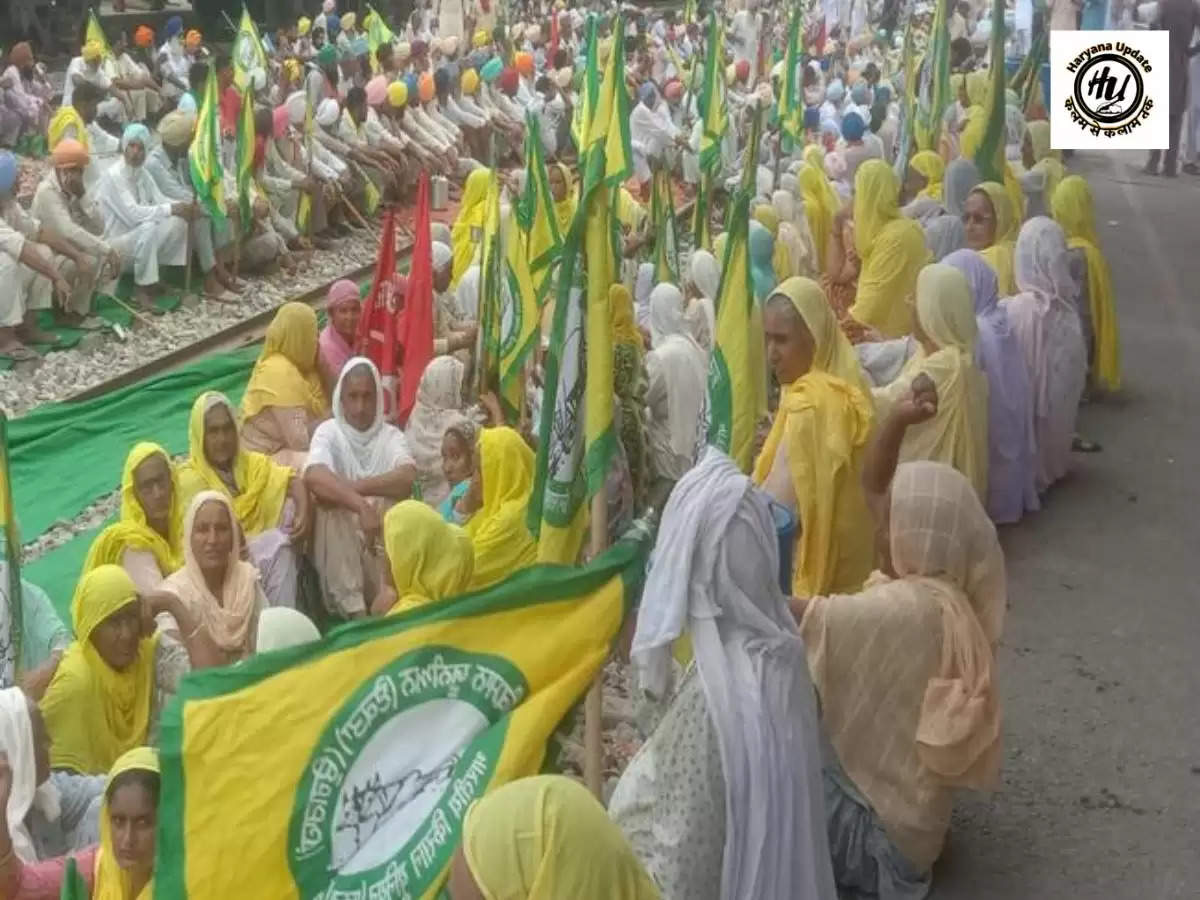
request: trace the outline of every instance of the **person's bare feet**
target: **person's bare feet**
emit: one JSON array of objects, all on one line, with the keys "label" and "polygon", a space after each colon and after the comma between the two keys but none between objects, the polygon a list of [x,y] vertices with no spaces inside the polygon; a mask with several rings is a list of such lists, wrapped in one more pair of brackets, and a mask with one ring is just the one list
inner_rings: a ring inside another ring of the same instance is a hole
[{"label": "person's bare feet", "polygon": [[0,356],[8,357],[16,361],[25,361],[37,358],[38,354],[19,340],[15,329],[10,327],[1,327],[0,332]]},{"label": "person's bare feet", "polygon": [[24,344],[48,344],[53,345],[59,343],[59,336],[55,333],[43,330],[37,323],[36,312],[31,311],[26,315],[23,323],[15,328],[15,337]]}]

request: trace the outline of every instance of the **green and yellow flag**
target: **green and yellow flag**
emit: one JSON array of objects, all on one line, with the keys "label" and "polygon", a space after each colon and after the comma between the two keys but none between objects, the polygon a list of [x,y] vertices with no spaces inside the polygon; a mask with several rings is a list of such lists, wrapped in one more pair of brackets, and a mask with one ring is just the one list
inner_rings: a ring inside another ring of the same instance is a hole
[{"label": "green and yellow flag", "polygon": [[795,2],[792,8],[789,23],[787,44],[784,59],[784,79],[777,106],[777,112],[782,132],[795,144],[802,144],[804,139],[803,128],[804,103],[801,84],[797,81],[797,73],[803,54],[803,31],[804,5]]},{"label": "green and yellow flag", "polygon": [[708,46],[709,50],[705,65],[704,83],[699,100],[700,113],[703,125],[699,158],[700,168],[706,171],[716,171],[719,167],[722,142],[728,128],[728,118],[724,69],[724,37],[714,10],[710,15]]},{"label": "green and yellow flag", "polygon": [[985,122],[983,135],[973,158],[982,180],[1000,183],[1004,182],[1006,133],[1005,126],[1005,100],[1006,83],[1004,45],[1005,35],[1004,10],[1004,0],[993,0],[991,19],[990,79],[989,92],[984,108]]},{"label": "green and yellow flag", "polygon": [[0,686],[9,687],[17,685],[17,678],[21,673],[23,621],[22,589],[20,576],[21,546],[11,489],[8,443],[8,417],[0,411],[0,526],[3,530],[4,558],[6,573],[5,594],[4,602],[8,605],[5,612],[8,634],[0,634]]},{"label": "green and yellow flag", "polygon": [[702,172],[700,178],[693,206],[691,231],[694,249],[703,249],[711,251],[713,246],[710,223],[710,214],[709,205],[712,192],[711,183],[712,177],[711,172]]},{"label": "green and yellow flag", "polygon": [[217,87],[214,69],[210,64],[202,96],[195,135],[189,151],[190,174],[197,198],[214,222],[222,224],[226,221],[224,194],[223,171],[221,161]]},{"label": "green and yellow flag", "polygon": [[108,40],[98,19],[94,7],[89,12],[85,33],[85,43],[95,41],[101,45],[102,51],[102,59],[106,61],[114,59]]},{"label": "green and yellow flag", "polygon": [[561,257],[564,236],[560,233],[543,152],[538,118],[527,112],[525,143],[526,174],[524,188],[514,207],[523,236],[527,265],[532,275],[538,306],[544,305],[551,287],[550,273],[553,265]]},{"label": "green and yellow flag", "polygon": [[484,390],[497,390],[499,385],[502,314],[502,286],[504,255],[501,243],[500,187],[495,168],[490,169],[484,208],[484,221],[481,238],[479,321],[481,356],[476,363],[482,373]]},{"label": "green and yellow flag", "polygon": [[[943,116],[946,108],[952,100],[950,86],[950,56],[947,8],[950,0],[938,0],[931,30],[929,45],[919,71],[913,122],[913,132],[917,150],[937,150]],[[911,21],[905,37],[907,42],[908,32],[912,30]]]},{"label": "green and yellow flag", "polygon": [[372,73],[379,74],[380,66],[376,57],[376,53],[379,47],[390,43],[394,40],[395,36],[384,20],[371,5],[367,4],[367,12],[362,23],[367,37],[369,50],[369,60]]},{"label": "green and yellow flag", "polygon": [[[618,279],[619,233],[613,213],[613,196],[632,171],[629,126],[629,98],[625,87],[624,54],[615,50],[609,56],[591,116],[583,154],[583,180],[580,206],[564,246],[546,376],[535,484],[529,503],[527,525],[539,539],[539,561],[574,562],[582,546],[586,516],[585,500],[601,490],[617,443],[613,425],[613,356],[609,289]],[[590,56],[588,78],[596,78],[597,58]],[[624,34],[619,17],[613,25],[613,34]]]},{"label": "green and yellow flag", "polygon": [[236,179],[238,192],[239,212],[242,234],[248,233],[252,226],[253,213],[252,206],[254,183],[254,174],[253,169],[256,139],[253,98],[251,89],[247,87],[243,90],[236,134]]},{"label": "green and yellow flag", "polygon": [[221,898],[433,898],[446,882],[450,860],[460,841],[464,813],[476,798],[512,780],[556,768],[550,740],[596,678],[639,589],[649,544],[648,534],[621,541],[586,567],[534,566],[486,591],[431,604],[398,615],[343,625],[319,642],[256,656],[236,666],[192,672],[164,713],[161,734],[162,789],[154,893],[175,900],[217,900]]},{"label": "green and yellow flag", "polygon": [[[761,312],[754,298],[748,255],[749,211],[755,184],[753,172],[748,167],[732,203],[720,284],[716,304],[716,334],[709,372],[709,442],[729,455],[744,473],[751,472],[759,408],[765,403],[765,369]],[[761,131],[761,110],[753,122],[748,158],[755,158]]]},{"label": "green and yellow flag", "polygon": [[655,282],[678,283],[680,267],[675,214],[672,189],[669,174],[666,169],[659,168],[653,173],[652,188],[652,220],[655,236]]},{"label": "green and yellow flag", "polygon": [[231,53],[234,72],[234,82],[240,90],[246,90],[250,84],[250,73],[257,69],[266,75],[268,71],[267,58],[257,28],[247,9],[244,5],[242,14],[232,47]]},{"label": "green and yellow flag", "polygon": [[571,129],[574,142],[577,150],[579,167],[582,172],[587,142],[592,116],[600,86],[596,62],[598,51],[598,19],[593,14],[588,20],[584,56],[588,63],[584,75],[584,79],[578,102],[574,110]]},{"label": "green and yellow flag", "polygon": [[[305,110],[303,128],[303,141],[311,173],[311,164],[315,125],[314,121],[313,100],[311,93],[306,90],[305,95]],[[311,225],[312,203],[312,196],[306,191],[301,193],[297,213],[297,226],[302,233],[308,234]]]}]

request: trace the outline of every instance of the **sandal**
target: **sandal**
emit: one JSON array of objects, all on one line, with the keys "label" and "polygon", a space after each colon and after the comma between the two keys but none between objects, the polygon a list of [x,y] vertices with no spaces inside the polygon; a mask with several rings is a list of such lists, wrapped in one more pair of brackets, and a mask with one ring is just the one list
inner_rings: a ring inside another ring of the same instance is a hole
[{"label": "sandal", "polygon": [[22,343],[18,342],[6,348],[0,349],[0,356],[9,358],[14,362],[22,362],[31,361],[39,358],[39,355],[29,347]]}]

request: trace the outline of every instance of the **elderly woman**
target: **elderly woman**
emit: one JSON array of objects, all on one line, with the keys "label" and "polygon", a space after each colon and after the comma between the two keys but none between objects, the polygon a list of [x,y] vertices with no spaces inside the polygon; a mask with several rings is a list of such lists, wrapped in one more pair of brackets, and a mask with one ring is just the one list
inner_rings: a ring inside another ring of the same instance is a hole
[{"label": "elderly woman", "polygon": [[239,440],[236,413],[226,397],[213,391],[199,395],[191,410],[188,429],[189,457],[178,469],[181,502],[186,507],[199,492],[209,489],[227,494],[247,542],[248,557],[262,577],[265,593],[271,605],[297,607],[300,547],[306,542],[311,524],[309,497],[302,482],[289,467],[280,465],[264,454],[244,448]]},{"label": "elderly woman", "polygon": [[[800,639],[779,582],[779,550],[769,501],[724,455],[710,448],[701,462],[678,482],[665,508],[632,647],[640,688],[649,699],[669,708],[618,782],[610,803],[610,814],[666,897],[694,900],[761,897],[833,900],[835,895],[823,814],[817,709]],[[687,634],[696,655],[673,696],[669,693],[673,643]]]},{"label": "elderly woman", "polygon": [[[52,739],[50,755],[52,767],[82,774],[103,774],[126,750],[156,739],[162,706],[178,688],[179,681],[189,668],[215,664],[217,660],[207,636],[198,633],[198,619],[173,595],[162,593],[140,597],[130,577],[117,565],[102,565],[83,575],[71,604],[75,641],[68,647],[39,706]],[[169,613],[178,623],[183,642],[157,631],[147,636],[144,631],[144,614]]]},{"label": "elderly woman", "polygon": [[526,525],[526,511],[533,486],[534,454],[518,433],[509,427],[484,428],[478,437],[477,465],[469,488],[460,505],[470,517],[465,528],[475,550],[474,574],[467,588],[473,590],[491,586],[536,561],[537,545]]},{"label": "elderly woman", "polygon": [[1016,287],[1013,281],[1013,253],[1015,240],[1020,223],[1013,213],[1011,202],[1003,186],[995,182],[983,182],[973,189],[967,197],[964,207],[963,216],[967,247],[978,252],[996,274],[1000,295],[1005,297],[1011,295]]},{"label": "elderly woman", "polygon": [[[160,772],[157,751],[147,746],[135,746],[114,762],[104,783],[99,815],[100,844],[69,856],[31,863],[20,857],[17,845],[10,837],[7,810],[11,810],[17,783],[9,761],[0,761],[0,893],[10,900],[47,900],[61,895],[83,900],[133,900],[150,897],[153,891],[156,822],[160,793]],[[86,891],[82,895],[67,882],[68,861],[75,863],[75,870]]]},{"label": "elderly woman", "polygon": [[84,573],[102,564],[119,564],[126,570],[141,593],[150,593],[157,589],[163,579],[183,566],[183,514],[178,479],[165,450],[155,443],[139,442],[131,450],[126,459],[121,478],[121,500],[119,520],[102,531],[92,544],[83,568]]},{"label": "elderly woman", "polygon": [[779,190],[772,193],[772,205],[780,219],[776,243],[786,248],[792,274],[812,278],[818,277],[820,269],[819,262],[804,210],[797,211],[795,193],[787,190]]},{"label": "elderly woman", "polygon": [[1109,265],[1100,246],[1095,224],[1092,196],[1088,182],[1081,177],[1073,175],[1063,179],[1055,192],[1052,202],[1052,214],[1065,233],[1069,248],[1082,254],[1086,277],[1081,273],[1080,282],[1086,286],[1087,303],[1080,315],[1088,321],[1092,335],[1090,360],[1092,376],[1099,387],[1109,391],[1119,390],[1121,382],[1119,327],[1116,315],[1114,290]]},{"label": "elderly woman", "polygon": [[604,898],[608,900],[658,900],[660,893],[631,852],[628,841],[607,818],[603,807],[583,786],[565,776],[545,775],[521,778],[490,791],[469,806],[462,824],[462,840],[450,863],[449,889],[455,900],[485,900],[489,898]]},{"label": "elderly woman", "polygon": [[946,463],[964,474],[977,491],[982,502],[987,496],[988,474],[988,386],[986,377],[974,364],[978,330],[969,283],[961,271],[940,262],[926,266],[918,276],[912,331],[920,346],[919,352],[909,360],[893,383],[872,390],[880,420],[890,415],[892,408],[909,394],[914,383],[931,382],[938,395],[936,416],[908,430],[901,448],[901,461],[931,460]]},{"label": "elderly woman", "polygon": [[438,513],[426,504],[413,500],[404,500],[392,507],[384,517],[383,536],[387,564],[383,566],[385,584],[372,607],[372,612],[379,615],[400,613],[462,593],[472,580],[474,568],[474,549],[471,539],[462,528],[444,521]]},{"label": "elderly woman", "polygon": [[[861,263],[861,269],[857,275],[853,304],[844,314],[843,327],[854,342],[870,332],[883,338],[896,338],[908,333],[911,314],[911,300],[917,275],[928,256],[921,227],[915,222],[902,216],[898,206],[899,184],[891,167],[881,160],[867,160],[857,171],[853,204],[853,246]],[[830,272],[833,283],[844,283],[852,271],[846,250],[849,229],[835,226]]]},{"label": "elderly woman", "polygon": [[261,352],[252,372],[242,402],[242,439],[248,449],[269,455],[277,462],[299,471],[304,467],[313,430],[328,414],[328,402],[319,372],[319,338],[316,313],[309,305],[290,301],[281,307],[268,327]]},{"label": "elderly woman", "polygon": [[[209,490],[198,493],[192,500],[185,519],[184,536],[185,566],[164,581],[161,590],[178,598],[220,652],[222,658],[220,664],[235,662],[250,655],[254,650],[258,616],[266,605],[257,570],[249,563],[241,560],[241,533],[231,502],[226,494]],[[179,625],[167,615],[159,619],[159,626],[164,632],[179,634]]]},{"label": "elderly woman", "polygon": [[978,171],[973,162],[962,158],[954,160],[946,166],[942,183],[942,195],[941,204],[945,213],[923,221],[927,246],[935,262],[940,260],[949,253],[966,246],[966,237],[963,215],[967,198],[981,180]]},{"label": "elderly woman", "polygon": [[443,469],[442,458],[443,439],[448,426],[462,418],[464,402],[463,391],[465,365],[454,357],[442,356],[432,360],[422,374],[413,409],[405,426],[405,438],[416,467],[415,493],[425,502],[436,509],[450,494],[451,485],[447,482]]},{"label": "elderly woman", "polygon": [[318,340],[320,373],[324,384],[330,388],[335,384],[348,360],[355,355],[354,351],[362,309],[361,295],[358,286],[348,279],[340,279],[332,284],[327,294],[326,310],[328,319],[326,326],[320,332]]},{"label": "elderly woman", "polygon": [[943,203],[943,181],[945,173],[945,164],[936,152],[928,150],[915,153],[910,161],[902,191],[907,203],[901,210],[902,214],[917,221],[924,227],[928,225],[929,221],[946,213]]},{"label": "elderly woman", "polygon": [[721,267],[713,254],[703,249],[697,249],[692,252],[689,265],[689,284],[691,288],[691,300],[685,312],[692,335],[699,345],[707,352],[711,352],[715,338],[715,305],[720,287]]},{"label": "elderly woman", "polygon": [[988,381],[989,436],[988,490],[985,506],[996,524],[1014,524],[1027,512],[1037,511],[1040,507],[1035,486],[1035,451],[1030,383],[1019,344],[1009,324],[1006,308],[1000,304],[995,274],[979,253],[965,249],[949,254],[943,262],[957,269],[966,277],[972,293],[978,329],[975,360]]},{"label": "elderly woman", "polygon": [[1015,256],[1016,294],[1006,300],[1003,307],[1024,359],[1032,391],[1032,407],[1036,454],[1036,488],[1043,492],[1068,472],[1078,407],[1087,380],[1087,351],[1074,301],[1075,289],[1070,276],[1065,237],[1061,228],[1051,219],[1036,216],[1023,226],[1017,241]]},{"label": "elderly woman", "polygon": [[698,447],[706,440],[704,417],[707,403],[708,354],[693,340],[684,317],[683,294],[672,284],[658,284],[651,293],[649,302],[652,348],[646,356],[647,388],[647,433],[651,466],[655,480],[677,481],[695,462]]},{"label": "elderly woman", "polygon": [[[435,356],[454,355],[464,365],[469,364],[476,340],[477,330],[474,322],[465,314],[457,301],[457,292],[451,290],[453,252],[448,243],[433,241],[431,253],[433,273],[434,304],[433,308],[434,328],[433,352]],[[461,288],[467,280],[465,276],[458,284]]]},{"label": "elderly woman", "polygon": [[1027,123],[1021,146],[1021,154],[1024,171],[1020,178],[1027,205],[1026,215],[1030,218],[1049,215],[1052,207],[1052,198],[1065,173],[1061,160],[1061,151],[1051,149],[1050,123],[1044,119]]},{"label": "elderly woman", "polygon": [[805,164],[798,176],[802,201],[817,255],[818,272],[826,273],[831,243],[834,238],[834,219],[842,207],[842,201],[833,188],[824,172],[819,148],[813,147],[805,152]]},{"label": "elderly woman", "polygon": [[958,471],[938,462],[897,463],[906,432],[937,415],[938,394],[924,390],[909,394],[893,407],[869,453],[863,484],[878,514],[881,568],[857,594],[814,597],[796,610],[829,744],[825,754],[825,808],[835,879],[846,894],[900,898],[921,898],[929,893],[932,865],[941,852],[950,823],[954,788],[989,790],[996,785],[1001,754],[1000,705],[992,669],[1006,607],[1004,560],[995,532],[971,484]]},{"label": "elderly woman", "polygon": [[318,571],[328,613],[343,619],[363,617],[379,591],[378,543],[382,527],[382,513],[388,506],[410,497],[417,472],[403,433],[385,420],[383,388],[378,370],[370,360],[356,356],[346,364],[334,393],[334,417],[317,427],[303,480],[317,500],[313,559]]},{"label": "elderly woman", "polygon": [[839,327],[818,284],[808,279],[795,278],[785,281],[767,301],[763,318],[768,361],[781,387],[779,409],[754,468],[753,479],[778,503],[791,511],[799,521],[790,587],[796,597],[859,588],[870,572],[873,552],[869,515],[860,486],[862,455],[872,428],[873,411],[870,390],[851,346]]}]

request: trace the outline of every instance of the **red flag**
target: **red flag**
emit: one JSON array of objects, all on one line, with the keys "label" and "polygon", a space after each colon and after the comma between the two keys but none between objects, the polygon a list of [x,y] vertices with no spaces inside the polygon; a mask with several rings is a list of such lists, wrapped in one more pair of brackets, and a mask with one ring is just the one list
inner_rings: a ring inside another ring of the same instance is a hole
[{"label": "red flag", "polygon": [[414,227],[415,235],[403,314],[397,336],[403,348],[402,376],[400,380],[399,400],[397,422],[405,422],[414,404],[421,376],[434,355],[432,247],[430,215],[430,189],[428,173],[423,173],[419,182]]},{"label": "red flag", "polygon": [[395,420],[395,386],[397,378],[397,329],[396,322],[399,298],[394,297],[395,251],[395,224],[393,211],[389,208],[385,211],[376,268],[371,287],[359,321],[356,350],[373,361],[380,373],[385,389],[385,415],[390,422]]}]

